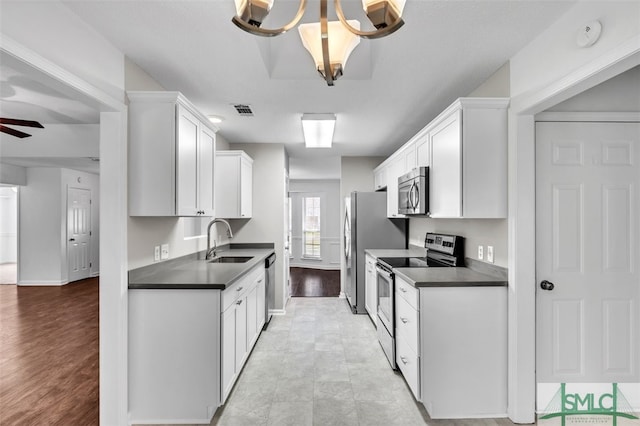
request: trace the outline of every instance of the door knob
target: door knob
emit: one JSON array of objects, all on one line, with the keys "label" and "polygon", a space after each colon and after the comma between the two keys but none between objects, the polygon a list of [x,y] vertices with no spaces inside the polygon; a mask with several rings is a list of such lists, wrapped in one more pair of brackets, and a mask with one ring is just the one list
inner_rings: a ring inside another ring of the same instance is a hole
[{"label": "door knob", "polygon": [[76,238],[70,238],[69,241],[71,241],[71,242],[76,240],[74,239]]},{"label": "door knob", "polygon": [[546,280],[542,280],[540,284],[540,288],[544,290],[550,291],[554,289],[554,284],[551,282]]}]

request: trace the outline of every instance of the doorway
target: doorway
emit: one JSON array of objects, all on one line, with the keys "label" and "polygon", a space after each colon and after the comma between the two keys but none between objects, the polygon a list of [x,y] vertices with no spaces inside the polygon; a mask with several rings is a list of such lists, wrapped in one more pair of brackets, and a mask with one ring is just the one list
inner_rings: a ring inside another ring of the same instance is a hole
[{"label": "doorway", "polygon": [[0,285],[11,284],[17,284],[18,241],[17,237],[18,227],[18,187],[14,186],[0,186]]}]

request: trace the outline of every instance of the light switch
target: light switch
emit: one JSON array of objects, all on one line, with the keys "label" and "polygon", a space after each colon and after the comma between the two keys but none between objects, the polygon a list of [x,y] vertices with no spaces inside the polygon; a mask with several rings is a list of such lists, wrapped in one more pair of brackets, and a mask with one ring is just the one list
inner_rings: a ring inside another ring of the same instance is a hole
[{"label": "light switch", "polygon": [[477,256],[479,260],[483,260],[484,256],[484,252],[483,247],[484,246],[480,245],[478,247],[478,252]]},{"label": "light switch", "polygon": [[490,263],[494,263],[494,253],[493,246],[487,246],[487,261]]},{"label": "light switch", "polygon": [[162,244],[161,249],[161,259],[168,259],[169,257],[169,244]]},{"label": "light switch", "polygon": [[154,261],[159,261],[161,256],[160,246],[155,246],[154,249]]}]

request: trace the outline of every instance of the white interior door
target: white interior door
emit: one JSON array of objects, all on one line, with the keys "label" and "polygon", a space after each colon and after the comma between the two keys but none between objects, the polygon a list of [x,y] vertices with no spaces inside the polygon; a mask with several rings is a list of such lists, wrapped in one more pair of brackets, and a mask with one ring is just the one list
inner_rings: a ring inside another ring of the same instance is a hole
[{"label": "white interior door", "polygon": [[536,123],[536,199],[537,349],[537,381],[559,383],[638,382],[640,378],[640,305],[640,237],[640,177],[638,164],[640,159],[640,123],[565,123]]},{"label": "white interior door", "polygon": [[67,253],[69,282],[76,281],[90,277],[90,264],[91,260],[90,255],[91,227],[91,190],[69,187],[67,199]]}]

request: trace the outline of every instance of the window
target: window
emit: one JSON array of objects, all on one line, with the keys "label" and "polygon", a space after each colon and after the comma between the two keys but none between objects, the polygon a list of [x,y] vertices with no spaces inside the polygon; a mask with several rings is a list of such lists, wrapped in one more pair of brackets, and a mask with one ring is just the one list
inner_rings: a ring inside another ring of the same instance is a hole
[{"label": "window", "polygon": [[320,258],[321,253],[320,250],[320,197],[305,197],[303,200],[303,222],[302,226],[303,234],[303,251],[302,256],[309,258]]}]

